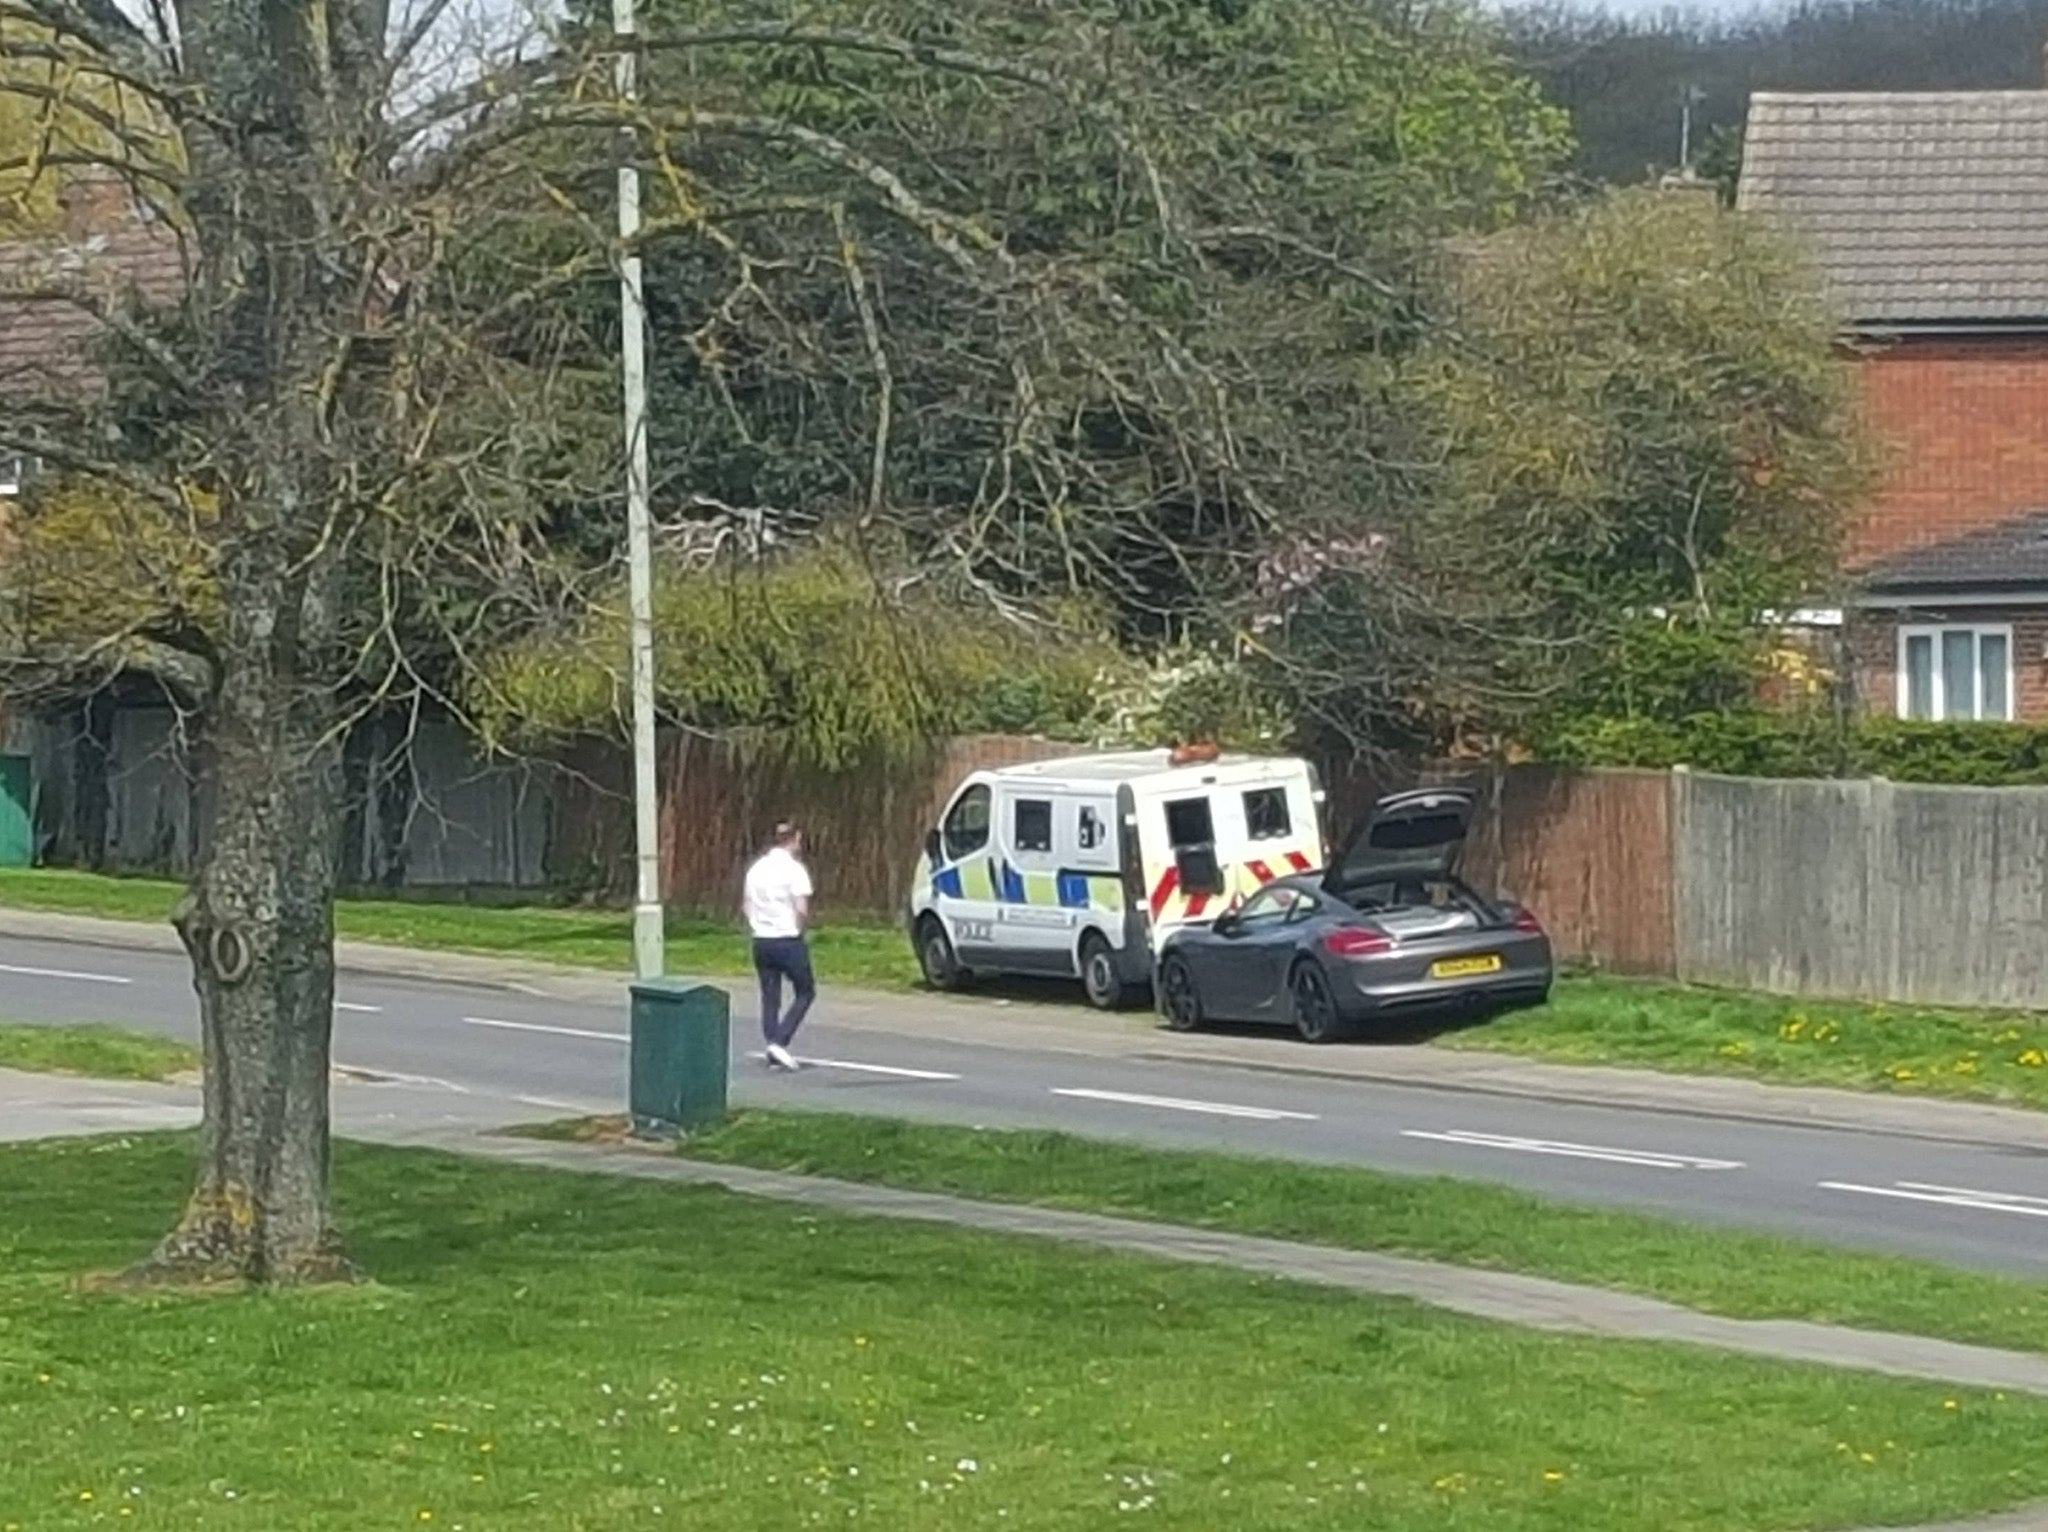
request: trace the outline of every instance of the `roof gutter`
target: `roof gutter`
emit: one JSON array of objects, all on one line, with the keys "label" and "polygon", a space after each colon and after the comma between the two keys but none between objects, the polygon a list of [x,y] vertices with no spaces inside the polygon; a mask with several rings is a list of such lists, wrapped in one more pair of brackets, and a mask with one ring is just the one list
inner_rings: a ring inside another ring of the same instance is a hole
[{"label": "roof gutter", "polygon": [[2010,321],[1944,321],[1930,322],[1908,321],[1889,322],[1871,321],[1850,321],[1840,332],[1844,337],[1865,340],[1900,340],[1921,337],[2032,335],[2048,334],[2048,319]]},{"label": "roof gutter", "polygon": [[1862,592],[1852,597],[1852,604],[1859,608],[1883,610],[1932,608],[2015,606],[2048,606],[2048,585],[2029,588],[2009,589],[1967,589],[1931,587],[1925,590]]}]

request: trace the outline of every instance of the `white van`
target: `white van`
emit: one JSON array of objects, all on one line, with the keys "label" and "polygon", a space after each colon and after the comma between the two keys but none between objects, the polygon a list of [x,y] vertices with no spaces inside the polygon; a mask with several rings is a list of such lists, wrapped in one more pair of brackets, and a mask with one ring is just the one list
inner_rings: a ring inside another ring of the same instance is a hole
[{"label": "white van", "polygon": [[1272,878],[1323,867],[1322,791],[1305,760],[1163,750],[1082,756],[977,772],[955,789],[938,826],[929,832],[908,908],[912,939],[926,980],[939,989],[955,989],[978,974],[1080,976],[1091,1004],[1111,1009],[1149,980],[1159,944],[1179,926],[1212,919]]}]

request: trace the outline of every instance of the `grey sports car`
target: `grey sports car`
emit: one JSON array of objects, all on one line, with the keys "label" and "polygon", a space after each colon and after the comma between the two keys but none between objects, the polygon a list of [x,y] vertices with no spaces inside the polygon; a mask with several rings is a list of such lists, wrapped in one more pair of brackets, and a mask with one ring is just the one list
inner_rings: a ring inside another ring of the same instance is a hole
[{"label": "grey sports car", "polygon": [[1472,816],[1472,794],[1459,789],[1422,789],[1385,798],[1351,835],[1325,872],[1277,879],[1209,925],[1185,928],[1169,938],[1160,957],[1156,988],[1163,1017],[1175,1030],[1192,1030],[1209,1021],[1290,1023],[1308,1042],[1336,1041],[1373,1018],[1446,1007],[1505,1009],[1544,1002],[1555,975],[1550,941],[1534,914],[1513,902],[1485,898],[1455,875],[1456,860]]}]

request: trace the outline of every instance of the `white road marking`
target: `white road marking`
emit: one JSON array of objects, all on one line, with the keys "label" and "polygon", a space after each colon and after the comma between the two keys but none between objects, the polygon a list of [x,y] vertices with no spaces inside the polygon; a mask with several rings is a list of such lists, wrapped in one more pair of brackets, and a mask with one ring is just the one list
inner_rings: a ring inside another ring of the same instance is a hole
[{"label": "white road marking", "polygon": [[1925,1183],[1901,1182],[1889,1187],[1823,1180],[1819,1185],[1825,1189],[1957,1207],[1973,1210],[2013,1213],[2048,1218],[2048,1199],[2012,1194],[1933,1185]]},{"label": "white road marking", "polygon": [[522,1104],[549,1110],[559,1111],[573,1115],[591,1115],[611,1109],[606,1106],[565,1102],[531,1095],[519,1095],[512,1098]]},{"label": "white road marking", "polygon": [[1252,1106],[1082,1088],[1052,1088],[1051,1093],[1058,1096],[1262,1121],[1319,1121],[1319,1116],[1313,1114]]},{"label": "white road marking", "polygon": [[1673,1169],[1722,1170],[1742,1168],[1743,1162],[1642,1150],[1604,1147],[1461,1130],[1438,1132],[1402,1129],[1402,1136],[1472,1147],[1594,1160],[1652,1168]]},{"label": "white road marking", "polygon": [[[953,1073],[826,1059],[797,1055],[797,1063],[804,1068],[822,1068],[929,1081],[958,1081],[962,1076]],[[747,1058],[758,1061],[765,1060],[765,1053],[756,1051],[748,1053]]]},{"label": "white road marking", "polygon": [[399,1085],[432,1087],[458,1094],[469,1095],[473,1093],[470,1087],[444,1078],[412,1074],[386,1069],[337,1062],[334,1067],[339,1071],[357,1077],[358,1083],[374,1085]]},{"label": "white road marking", "polygon": [[337,1001],[334,1009],[339,1012],[366,1014],[382,1014],[383,1007],[375,1005]]},{"label": "white road marking", "polygon": [[556,1035],[603,1041],[620,1045],[628,1044],[630,1040],[627,1034],[540,1024],[528,1023],[484,1017],[466,1016],[462,1020],[467,1024],[492,1028]]},{"label": "white road marking", "polygon": [[46,968],[0,964],[0,972],[36,978],[126,986],[134,982],[130,977]]}]

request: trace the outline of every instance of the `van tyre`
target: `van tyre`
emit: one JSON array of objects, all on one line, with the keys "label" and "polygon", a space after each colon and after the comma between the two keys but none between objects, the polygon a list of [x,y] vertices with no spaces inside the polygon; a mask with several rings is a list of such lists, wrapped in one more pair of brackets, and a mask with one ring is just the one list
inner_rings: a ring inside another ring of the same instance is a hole
[{"label": "van tyre", "polygon": [[1325,1044],[1337,1041],[1348,1035],[1349,1029],[1339,1009],[1328,978],[1319,964],[1310,958],[1296,964],[1289,978],[1289,989],[1294,1026],[1303,1040],[1312,1044]]},{"label": "van tyre", "polygon": [[1118,965],[1116,953],[1099,933],[1090,932],[1082,939],[1078,954],[1079,970],[1087,1000],[1095,1008],[1107,1011],[1119,1010],[1127,1003],[1128,989]]},{"label": "van tyre", "polygon": [[915,929],[916,953],[925,983],[932,989],[943,992],[957,992],[967,986],[971,975],[960,963],[956,952],[942,923],[935,917],[928,915],[920,920]]},{"label": "van tyre", "polygon": [[1169,954],[1162,963],[1156,987],[1161,1017],[1169,1029],[1179,1032],[1192,1032],[1204,1025],[1204,1016],[1199,993],[1191,970],[1185,960],[1177,954]]}]

